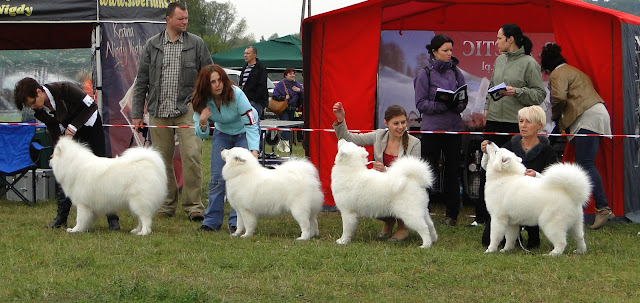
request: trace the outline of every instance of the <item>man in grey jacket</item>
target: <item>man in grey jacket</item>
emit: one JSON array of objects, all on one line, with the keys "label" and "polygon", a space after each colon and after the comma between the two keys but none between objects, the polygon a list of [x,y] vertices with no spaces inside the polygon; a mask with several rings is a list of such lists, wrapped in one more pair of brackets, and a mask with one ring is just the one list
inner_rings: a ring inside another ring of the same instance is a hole
[{"label": "man in grey jacket", "polygon": [[[152,126],[194,126],[193,109],[190,100],[196,78],[201,68],[212,63],[209,51],[201,38],[186,31],[188,23],[188,13],[183,3],[173,2],[168,5],[166,16],[166,30],[154,36],[147,41],[142,52],[133,91],[132,117],[134,125],[142,125],[145,104],[150,117],[149,121]],[[201,182],[202,176],[200,159],[201,153],[201,140],[195,136],[194,130],[190,128],[151,128],[153,146],[161,152],[166,168],[168,179],[168,195],[163,206],[159,211],[160,216],[171,217],[175,215],[178,198],[178,188],[173,166],[173,159],[175,144],[175,135],[177,134],[182,162],[183,190],[182,205],[190,220],[199,221],[204,220],[204,209],[201,199]]]}]

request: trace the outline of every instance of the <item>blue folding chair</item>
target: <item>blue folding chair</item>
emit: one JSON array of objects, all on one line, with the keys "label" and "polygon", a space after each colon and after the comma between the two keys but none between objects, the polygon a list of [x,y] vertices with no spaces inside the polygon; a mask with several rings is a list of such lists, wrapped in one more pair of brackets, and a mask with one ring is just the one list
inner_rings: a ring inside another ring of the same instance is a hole
[{"label": "blue folding chair", "polygon": [[[9,190],[13,191],[22,200],[29,206],[34,206],[36,202],[36,172],[37,166],[33,161],[30,154],[30,147],[39,152],[45,148],[37,143],[32,141],[35,131],[35,125],[0,125],[0,183],[3,187],[0,187],[0,197],[4,197]],[[22,193],[20,189],[16,188],[17,184],[30,170],[31,174],[32,199],[30,200]],[[6,176],[14,176],[12,181],[7,180]],[[36,121],[28,121],[25,123],[33,123]]]}]

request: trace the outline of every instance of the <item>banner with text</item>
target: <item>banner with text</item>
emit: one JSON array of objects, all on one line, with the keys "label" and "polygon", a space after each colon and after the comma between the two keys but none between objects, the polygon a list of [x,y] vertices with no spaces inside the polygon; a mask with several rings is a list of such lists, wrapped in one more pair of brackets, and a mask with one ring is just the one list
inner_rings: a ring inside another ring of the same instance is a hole
[{"label": "banner with text", "polygon": [[[34,0],[4,0],[0,5],[0,22],[33,21],[138,21],[144,21],[161,22],[165,21],[165,14],[168,4],[174,0],[99,0],[95,1],[79,0],[50,1]],[[100,17],[98,20],[98,12],[100,12]]]},{"label": "banner with text", "polygon": [[[482,113],[491,76],[494,61],[500,54],[495,45],[496,37],[496,32],[429,31],[382,31],[379,60],[378,105],[377,126],[384,129],[383,119],[386,108],[394,104],[398,104],[404,107],[409,116],[409,126],[420,126],[415,120],[420,117],[415,105],[415,97],[413,85],[413,80],[415,76],[426,64],[429,55],[426,48],[435,34],[445,34],[454,40],[453,55],[460,61],[458,66],[461,70],[468,86],[469,103],[466,109],[462,114],[466,124],[473,125],[472,117],[474,113]],[[539,56],[542,46],[547,42],[555,41],[553,33],[524,33],[533,41],[533,50],[531,55],[539,62]],[[550,113],[549,96],[541,106]],[[545,130],[552,126],[548,124]]]},{"label": "banner with text", "polygon": [[[102,62],[103,92],[102,114],[105,124],[131,124],[131,115],[132,89],[136,76],[138,64],[143,47],[147,40],[154,35],[164,30],[165,24],[137,23],[103,23],[102,30],[101,56]],[[138,135],[128,128],[116,127],[107,129],[110,146],[107,152],[111,152],[110,156],[120,155],[129,145],[133,136]],[[134,141],[144,141],[144,138],[134,137]]]}]

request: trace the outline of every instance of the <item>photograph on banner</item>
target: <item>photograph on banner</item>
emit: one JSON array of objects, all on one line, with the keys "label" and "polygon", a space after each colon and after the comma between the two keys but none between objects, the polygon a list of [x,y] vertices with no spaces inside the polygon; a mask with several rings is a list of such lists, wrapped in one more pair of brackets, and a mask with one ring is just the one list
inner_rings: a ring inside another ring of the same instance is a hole
[{"label": "photograph on banner", "polygon": [[[383,121],[384,109],[394,104],[398,104],[404,107],[408,114],[408,127],[419,127],[420,123],[416,120],[421,116],[416,108],[413,81],[416,74],[425,67],[429,56],[426,46],[436,34],[443,34],[449,36],[453,41],[453,56],[459,60],[457,67],[461,70],[466,82],[469,102],[467,108],[461,113],[463,121],[468,128],[474,129],[472,116],[477,113],[482,114],[491,78],[494,61],[500,54],[495,44],[497,32],[441,31],[393,31],[387,30],[381,32],[378,72],[378,103],[376,122],[378,128],[385,128]],[[555,40],[553,33],[523,33],[533,41],[532,57],[540,62],[539,52],[544,44]],[[547,114],[548,123],[542,131],[549,132],[553,129],[549,93],[541,106]],[[547,77],[543,76],[544,86],[547,87]]]},{"label": "photograph on banner", "polygon": [[[101,48],[102,52],[103,98],[103,106],[102,113],[105,123],[117,125],[131,125],[132,90],[136,75],[141,53],[147,39],[160,32],[165,28],[165,24],[145,23],[106,23],[102,31],[102,43]],[[108,131],[109,144],[108,153],[112,155],[119,155],[131,145],[145,145],[146,139],[142,133],[135,132],[133,129],[125,127],[110,127]],[[145,117],[147,113],[145,108]]]}]

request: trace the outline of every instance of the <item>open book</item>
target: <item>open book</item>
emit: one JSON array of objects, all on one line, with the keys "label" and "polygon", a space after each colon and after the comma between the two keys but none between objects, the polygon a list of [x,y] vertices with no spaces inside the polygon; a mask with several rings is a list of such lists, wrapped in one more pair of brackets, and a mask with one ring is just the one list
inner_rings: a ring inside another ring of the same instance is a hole
[{"label": "open book", "polygon": [[497,101],[503,97],[505,97],[499,92],[502,90],[506,90],[506,84],[503,82],[499,84],[488,89],[488,92],[494,101]]},{"label": "open book", "polygon": [[435,97],[435,101],[446,103],[448,105],[452,106],[456,105],[460,103],[468,102],[467,86],[466,84],[461,86],[455,91],[448,90],[440,88],[437,88]]}]

